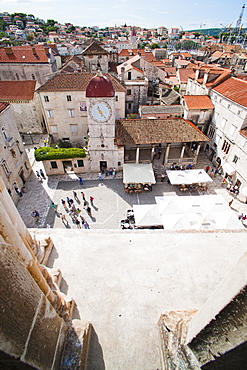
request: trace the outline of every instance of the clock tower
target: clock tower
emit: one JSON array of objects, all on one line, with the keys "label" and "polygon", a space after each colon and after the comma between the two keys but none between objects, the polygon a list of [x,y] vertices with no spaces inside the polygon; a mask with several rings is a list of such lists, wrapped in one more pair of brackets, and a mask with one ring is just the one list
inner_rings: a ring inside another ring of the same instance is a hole
[{"label": "clock tower", "polygon": [[115,133],[115,92],[111,81],[105,75],[104,77],[100,71],[99,73],[90,80],[86,89],[86,100],[88,116],[89,140],[88,144],[91,166],[91,171],[96,172],[103,171],[110,168],[119,168],[119,157],[117,145],[114,145]]}]

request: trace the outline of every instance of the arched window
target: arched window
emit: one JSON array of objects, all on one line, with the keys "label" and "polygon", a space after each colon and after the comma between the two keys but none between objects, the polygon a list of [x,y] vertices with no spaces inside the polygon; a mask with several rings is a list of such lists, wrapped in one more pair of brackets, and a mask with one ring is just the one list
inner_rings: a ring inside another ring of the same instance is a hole
[{"label": "arched window", "polygon": [[16,79],[19,80],[19,76],[17,72],[16,75]]},{"label": "arched window", "polygon": [[33,74],[31,75],[33,80],[35,80],[35,75]]}]

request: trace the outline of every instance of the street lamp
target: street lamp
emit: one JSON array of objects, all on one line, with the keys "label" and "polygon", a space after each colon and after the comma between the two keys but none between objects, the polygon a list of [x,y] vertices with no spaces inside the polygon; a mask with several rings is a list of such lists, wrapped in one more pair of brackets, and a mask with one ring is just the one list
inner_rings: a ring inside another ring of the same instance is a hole
[{"label": "street lamp", "polygon": [[29,135],[30,135],[31,143],[34,144],[34,142],[32,136],[32,132],[31,131],[26,133]]}]

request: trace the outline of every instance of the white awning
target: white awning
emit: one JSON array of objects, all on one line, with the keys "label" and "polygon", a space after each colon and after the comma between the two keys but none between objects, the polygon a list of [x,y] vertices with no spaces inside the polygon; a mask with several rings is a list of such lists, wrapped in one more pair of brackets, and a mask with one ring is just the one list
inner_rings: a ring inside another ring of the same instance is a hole
[{"label": "white awning", "polygon": [[191,170],[167,170],[166,172],[171,184],[173,185],[190,184],[199,183],[212,182],[212,180],[210,176],[202,169],[193,169]]},{"label": "white awning", "polygon": [[222,165],[222,166],[224,173],[226,173],[231,176],[232,175],[236,172],[236,171],[233,166],[226,162],[226,163]]},{"label": "white awning", "polygon": [[123,167],[123,183],[126,184],[136,183],[147,184],[154,184],[156,183],[152,166],[151,162],[150,164],[124,164]]}]

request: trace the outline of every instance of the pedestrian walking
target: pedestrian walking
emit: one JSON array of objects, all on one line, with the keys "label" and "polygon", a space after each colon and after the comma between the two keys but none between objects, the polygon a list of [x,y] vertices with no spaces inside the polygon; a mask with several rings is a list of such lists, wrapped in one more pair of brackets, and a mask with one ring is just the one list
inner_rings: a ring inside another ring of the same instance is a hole
[{"label": "pedestrian walking", "polygon": [[63,223],[64,221],[68,222],[65,215],[61,213],[61,219]]},{"label": "pedestrian walking", "polygon": [[91,217],[92,216],[91,212],[91,208],[88,206],[86,210],[89,216]]},{"label": "pedestrian walking", "polygon": [[41,179],[41,177],[39,171],[36,171],[36,175],[39,180]]},{"label": "pedestrian walking", "polygon": [[102,180],[102,173],[100,171],[98,174],[98,179],[101,180]]},{"label": "pedestrian walking", "polygon": [[77,219],[75,219],[75,224],[78,226],[76,227],[81,229],[80,221]]},{"label": "pedestrian walking", "polygon": [[43,141],[44,146],[48,145],[47,144],[47,142],[45,138]]},{"label": "pedestrian walking", "polygon": [[40,217],[40,215],[38,211],[36,210],[34,210],[31,215],[32,215],[33,218],[34,216],[35,222],[38,222]]},{"label": "pedestrian walking", "polygon": [[90,201],[91,205],[93,205],[94,197],[90,196]]},{"label": "pedestrian walking", "polygon": [[85,221],[85,218],[84,217],[80,215],[82,225],[84,225]]},{"label": "pedestrian walking", "polygon": [[42,169],[40,169],[40,172],[39,170],[41,178],[45,180],[46,178]]},{"label": "pedestrian walking", "polygon": [[245,214],[242,218],[242,222],[246,220],[247,216]]},{"label": "pedestrian walking", "polygon": [[85,209],[88,205],[88,203],[85,199],[84,201],[84,207]]},{"label": "pedestrian walking", "polygon": [[238,218],[240,220],[244,217],[243,213],[239,215]]},{"label": "pedestrian walking", "polygon": [[84,225],[85,229],[90,229],[88,222],[85,220]]},{"label": "pedestrian walking", "polygon": [[79,200],[77,195],[76,191],[73,191],[73,195],[75,200]]},{"label": "pedestrian walking", "polygon": [[85,197],[85,196],[84,192],[81,192],[81,195],[84,201],[86,200]]},{"label": "pedestrian walking", "polygon": [[57,206],[52,200],[51,202],[51,206],[54,210],[57,215],[59,215],[59,213],[57,211]]},{"label": "pedestrian walking", "polygon": [[65,210],[67,210],[67,208],[65,200],[61,199],[61,202]]},{"label": "pedestrian walking", "polygon": [[83,185],[83,181],[82,177],[79,177],[79,184],[82,185]]},{"label": "pedestrian walking", "polygon": [[229,206],[230,208],[233,202],[233,198],[229,203]]},{"label": "pedestrian walking", "polygon": [[116,168],[113,168],[113,177],[115,177],[116,173]]},{"label": "pedestrian walking", "polygon": [[207,174],[210,169],[210,166],[207,166],[205,169],[205,171]]}]

